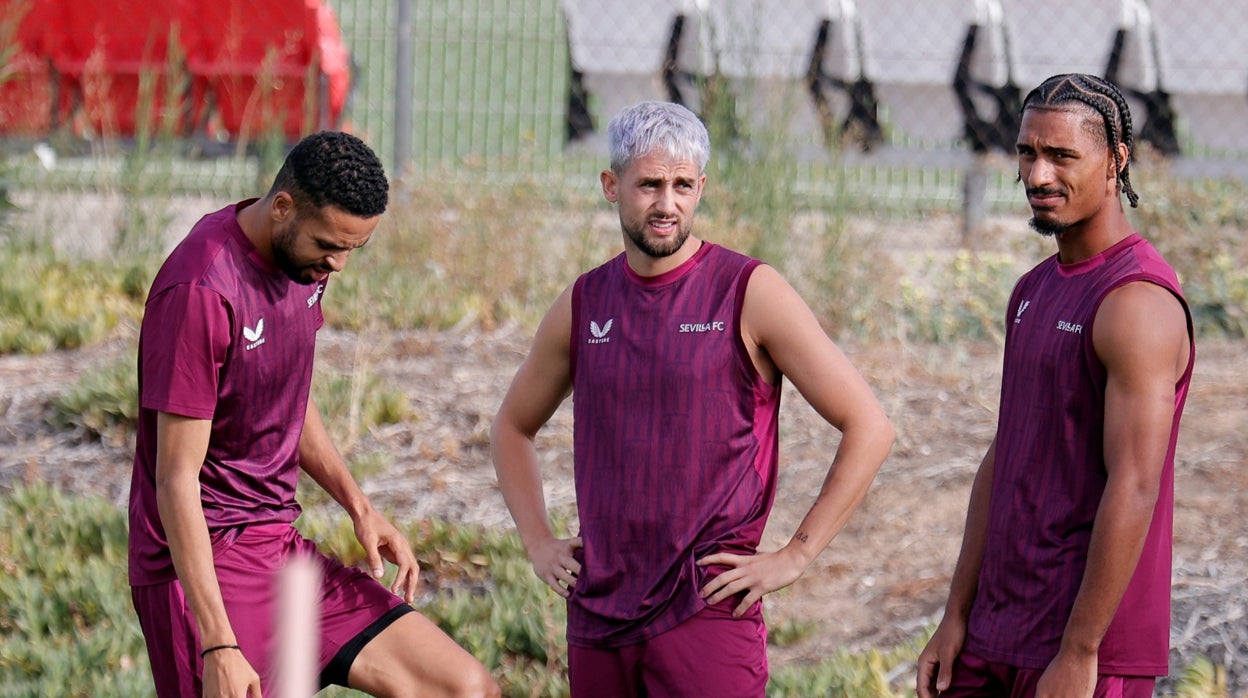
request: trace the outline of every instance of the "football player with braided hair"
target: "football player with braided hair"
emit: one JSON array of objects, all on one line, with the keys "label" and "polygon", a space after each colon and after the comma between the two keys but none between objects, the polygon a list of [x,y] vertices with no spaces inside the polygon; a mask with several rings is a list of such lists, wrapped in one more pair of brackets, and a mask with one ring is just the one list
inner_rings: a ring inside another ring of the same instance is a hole
[{"label": "football player with braided hair", "polygon": [[1020,179],[1032,212],[1031,227],[1055,241],[1056,253],[1019,278],[1005,313],[1006,335],[997,431],[972,483],[964,534],[943,618],[918,660],[917,692],[921,698],[983,696],[1089,698],[1093,696],[1152,697],[1156,677],[1168,673],[1174,461],[1179,425],[1192,374],[1195,353],[1191,315],[1173,268],[1132,228],[1120,199],[1139,202],[1127,175],[1133,143],[1130,110],[1117,86],[1092,75],[1066,74],[1051,77],[1026,96],[1016,148]]}]

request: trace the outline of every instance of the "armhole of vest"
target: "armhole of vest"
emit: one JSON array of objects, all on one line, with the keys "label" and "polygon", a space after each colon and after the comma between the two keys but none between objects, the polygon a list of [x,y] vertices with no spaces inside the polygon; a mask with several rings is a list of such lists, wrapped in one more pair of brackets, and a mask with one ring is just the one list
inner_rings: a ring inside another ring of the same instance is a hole
[{"label": "armhole of vest", "polygon": [[751,357],[744,341],[742,322],[744,299],[748,284],[755,270],[763,264],[760,260],[750,259],[745,265],[738,277],[734,293],[733,316],[734,338],[738,354],[744,366],[751,376],[758,380],[760,374]]},{"label": "armhole of vest", "polygon": [[578,329],[581,325],[580,321],[583,289],[587,274],[581,274],[574,283],[571,300],[571,308],[570,329],[568,341],[569,363],[569,375],[573,381],[575,380],[579,344],[578,337]]}]

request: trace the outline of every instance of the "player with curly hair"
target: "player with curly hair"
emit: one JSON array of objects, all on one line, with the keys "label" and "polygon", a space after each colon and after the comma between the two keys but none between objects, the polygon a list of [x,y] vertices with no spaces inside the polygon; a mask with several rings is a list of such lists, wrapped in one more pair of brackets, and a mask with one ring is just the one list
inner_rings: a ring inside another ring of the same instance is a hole
[{"label": "player with curly hair", "polygon": [[[292,149],[267,195],[228,206],[201,219],[161,266],[148,295],[138,346],[140,415],[131,488],[129,569],[133,600],[147,645],[159,697],[273,695],[285,680],[277,674],[276,616],[281,569],[296,556],[312,560],[321,581],[315,621],[320,633],[318,667],[320,685],[343,685],[376,695],[496,696],[500,692],[483,666],[411,606],[417,590],[419,567],[405,536],[370,505],[335,448],[310,394],[316,334],[323,323],[321,304],[330,274],[342,270],[350,255],[370,239],[388,202],[388,181],[375,153],[356,136],[324,131],[304,138]],[[372,575],[324,556],[292,527],[301,510],[295,496],[301,469],[349,513]],[[385,559],[398,567],[391,589],[381,585]]]}]

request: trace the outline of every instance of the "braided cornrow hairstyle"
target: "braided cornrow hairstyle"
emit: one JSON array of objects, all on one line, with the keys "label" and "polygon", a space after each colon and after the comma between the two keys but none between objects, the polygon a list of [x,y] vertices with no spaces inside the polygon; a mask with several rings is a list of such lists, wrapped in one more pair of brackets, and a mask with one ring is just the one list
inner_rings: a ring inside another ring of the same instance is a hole
[{"label": "braided cornrow hairstyle", "polygon": [[1028,94],[1023,102],[1022,113],[1032,107],[1053,108],[1074,102],[1081,103],[1093,109],[1103,118],[1105,142],[1112,154],[1121,187],[1132,207],[1136,207],[1139,197],[1133,189],[1129,177],[1129,163],[1123,162],[1117,147],[1119,143],[1126,144],[1129,153],[1133,152],[1132,120],[1128,104],[1119,88],[1105,79],[1087,74],[1070,73],[1051,76]]}]

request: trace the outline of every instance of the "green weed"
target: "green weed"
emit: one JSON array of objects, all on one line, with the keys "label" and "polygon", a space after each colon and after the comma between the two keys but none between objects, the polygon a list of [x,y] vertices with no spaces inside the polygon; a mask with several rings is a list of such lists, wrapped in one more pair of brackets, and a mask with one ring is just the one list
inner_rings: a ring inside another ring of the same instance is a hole
[{"label": "green weed", "polygon": [[399,423],[413,418],[413,412],[406,394],[388,384],[365,364],[357,361],[352,371],[343,373],[320,370],[314,374],[312,391],[313,397],[330,432],[339,448],[349,451],[358,441],[361,434],[376,426]]},{"label": "green weed", "polygon": [[15,234],[0,240],[0,254],[6,259],[6,272],[0,275],[0,353],[41,353],[57,349],[81,348],[101,340],[122,322],[138,322],[151,268],[143,258],[126,261],[73,259],[55,252],[48,243]]},{"label": "green weed", "polygon": [[[126,436],[134,431],[138,421],[137,364],[133,352],[124,352],[121,356],[81,374],[76,382],[49,402],[51,424],[63,428],[81,430],[93,438]],[[361,364],[353,372],[342,374],[319,372],[314,377],[313,394],[328,428],[341,448],[348,450],[358,442],[360,434],[379,425],[399,423],[412,418],[412,410],[404,393],[389,386],[377,375]]]},{"label": "green weed", "polygon": [[39,483],[0,497],[0,640],[0,696],[140,696],[153,694],[145,647],[131,605],[127,583],[126,513],[101,499],[73,497]]},{"label": "green weed", "polygon": [[1159,178],[1143,182],[1140,208],[1131,212],[1140,233],[1152,242],[1175,268],[1190,306],[1198,335],[1237,338],[1248,336],[1248,248],[1241,243],[1242,232],[1248,224],[1248,185],[1240,181],[1172,181]]},{"label": "green weed", "polygon": [[843,652],[816,665],[780,667],[773,670],[767,692],[771,698],[812,698],[822,696],[843,698],[883,698],[906,695],[893,687],[889,679],[890,670],[894,668],[898,659],[876,650],[868,650],[861,653]]},{"label": "green weed", "polygon": [[921,343],[949,343],[954,341],[991,339],[1000,342],[1004,339],[1004,314],[1009,295],[1017,278],[1016,260],[1011,256],[958,250],[949,260],[938,260],[932,256],[912,266],[926,270],[926,275],[920,278],[901,276],[898,282],[897,294],[885,301],[897,321],[894,330],[896,338]]},{"label": "green weed", "polygon": [[[512,322],[533,327],[562,289],[580,273],[619,253],[621,243],[613,209],[597,195],[523,178],[504,186],[463,187],[449,177],[406,183],[372,241],[330,285],[324,307],[329,326],[359,331],[476,326],[489,329]],[[854,231],[845,213],[853,208],[836,167],[823,174],[830,188],[816,199],[795,189],[796,168],[780,140],[745,131],[715,158],[697,229],[704,238],[760,257],[782,272],[833,334],[872,340],[946,342],[955,339],[1000,339],[1004,303],[1020,268],[1048,253],[964,252],[896,263],[887,252],[888,240]],[[15,231],[0,247],[13,263],[0,281],[0,352],[38,352],[91,345],[123,321],[137,321],[157,259],[150,253],[163,195],[157,192],[151,217],[134,208],[126,216],[128,254],[107,261],[74,259],[54,251],[35,231]],[[1248,336],[1248,249],[1236,242],[1247,216],[1241,184],[1158,180],[1147,190],[1161,192],[1130,213],[1141,233],[1154,242],[1181,275],[1200,335]],[[404,410],[398,402],[378,409]]]},{"label": "green weed", "polygon": [[120,437],[133,432],[137,425],[138,415],[137,380],[137,365],[134,355],[126,355],[102,366],[83,373],[71,387],[51,400],[49,421],[55,426],[82,431],[94,438]]},{"label": "green weed", "polygon": [[782,647],[791,646],[804,640],[817,632],[819,623],[808,618],[786,618],[776,622],[768,622],[768,642],[770,646]]},{"label": "green weed", "polygon": [[543,314],[561,290],[592,263],[605,260],[618,249],[618,236],[600,235],[592,227],[593,202],[581,201],[568,207],[569,216],[551,208],[535,184],[520,184],[506,190],[448,188],[432,182],[413,187],[399,197],[367,248],[354,255],[346,272],[332,282],[324,305],[328,322],[343,328],[445,328],[468,324],[488,329],[517,319],[532,323]]},{"label": "green weed", "polygon": [[1192,663],[1182,670],[1176,682],[1173,694],[1178,698],[1230,698],[1230,694],[1227,684],[1227,677],[1226,668],[1215,664],[1205,657],[1197,657]]}]

